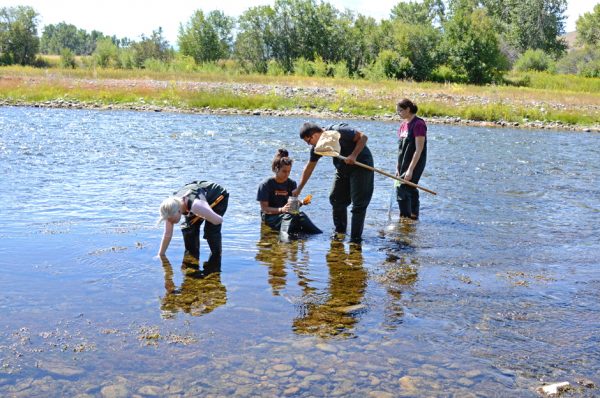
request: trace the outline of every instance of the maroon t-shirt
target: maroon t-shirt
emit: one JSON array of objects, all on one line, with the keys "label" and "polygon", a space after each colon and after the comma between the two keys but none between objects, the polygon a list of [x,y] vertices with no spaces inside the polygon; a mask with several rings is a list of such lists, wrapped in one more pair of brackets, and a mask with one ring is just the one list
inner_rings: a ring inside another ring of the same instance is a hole
[{"label": "maroon t-shirt", "polygon": [[[420,119],[417,119],[414,124],[413,131],[413,135],[416,137],[420,136],[425,137],[427,132],[427,127],[424,121]],[[401,139],[406,138],[408,134],[408,128],[409,122],[404,120],[398,131],[398,138]]]}]

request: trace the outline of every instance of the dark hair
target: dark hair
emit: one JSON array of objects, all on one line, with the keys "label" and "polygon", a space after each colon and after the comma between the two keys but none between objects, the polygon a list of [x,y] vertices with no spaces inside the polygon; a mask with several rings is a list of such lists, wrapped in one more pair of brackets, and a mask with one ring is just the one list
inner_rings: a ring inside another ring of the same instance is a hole
[{"label": "dark hair", "polygon": [[278,151],[273,159],[272,164],[272,171],[276,173],[277,172],[278,172],[281,167],[285,165],[292,165],[293,161],[289,156],[289,154],[287,150],[282,148],[277,150]]},{"label": "dark hair", "polygon": [[319,132],[323,132],[323,130],[321,127],[314,123],[308,122],[306,122],[301,126],[300,131],[300,138],[303,139],[312,136],[314,133]]},{"label": "dark hair", "polygon": [[409,109],[411,113],[416,114],[418,110],[418,106],[408,99],[404,98],[399,102],[397,104],[397,110],[399,110],[399,108],[405,109]]}]

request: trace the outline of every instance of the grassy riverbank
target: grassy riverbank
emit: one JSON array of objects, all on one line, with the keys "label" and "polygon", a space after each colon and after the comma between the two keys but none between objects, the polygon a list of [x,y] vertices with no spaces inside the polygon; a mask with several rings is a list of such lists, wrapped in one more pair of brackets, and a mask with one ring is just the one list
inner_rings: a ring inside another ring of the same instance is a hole
[{"label": "grassy riverbank", "polygon": [[[421,116],[454,121],[468,121],[538,127],[569,127],[600,129],[600,80],[570,76],[533,73],[509,76],[507,80],[516,85],[498,86],[471,86],[467,85],[389,81],[374,82],[363,80],[289,76],[233,75],[226,72],[182,73],[157,72],[134,70],[40,69],[25,67],[0,67],[0,101],[5,105],[20,105],[29,104],[41,106],[80,105],[84,107],[136,107],[143,106],[169,110],[198,111],[243,111],[256,112],[273,111],[286,113],[341,117],[395,118],[395,102],[404,97],[412,98],[419,106]],[[528,84],[521,88],[516,84]]]}]

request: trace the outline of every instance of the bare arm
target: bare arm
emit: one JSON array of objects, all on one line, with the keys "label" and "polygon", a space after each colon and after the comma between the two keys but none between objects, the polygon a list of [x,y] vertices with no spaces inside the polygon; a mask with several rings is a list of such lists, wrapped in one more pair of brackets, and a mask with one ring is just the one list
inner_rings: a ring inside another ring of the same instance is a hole
[{"label": "bare arm", "polygon": [[354,164],[357,157],[367,144],[368,138],[364,133],[357,131],[355,135],[353,140],[356,144],[354,150],[350,155],[346,157],[345,163],[350,164]]},{"label": "bare arm", "polygon": [[292,195],[294,196],[298,196],[301,192],[303,188],[308,181],[311,176],[313,171],[318,163],[315,161],[309,161],[305,166],[302,173],[299,185],[296,189],[292,191]]},{"label": "bare arm", "polygon": [[285,213],[289,211],[289,204],[287,204],[283,207],[278,208],[274,207],[270,207],[268,204],[268,201],[260,201],[261,211],[266,214],[280,214]]},{"label": "bare arm", "polygon": [[172,238],[174,226],[174,224],[168,221],[165,221],[165,226],[158,254],[160,256],[164,256]]},{"label": "bare arm", "polygon": [[404,177],[405,180],[410,181],[412,180],[412,174],[415,168],[418,163],[424,148],[425,141],[425,137],[421,136],[415,137],[415,142],[416,148],[410,163]]}]

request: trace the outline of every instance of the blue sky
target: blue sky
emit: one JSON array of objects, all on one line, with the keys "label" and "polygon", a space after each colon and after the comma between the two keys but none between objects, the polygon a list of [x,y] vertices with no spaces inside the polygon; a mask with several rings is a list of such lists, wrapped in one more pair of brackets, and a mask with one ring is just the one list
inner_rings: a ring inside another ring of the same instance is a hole
[{"label": "blue sky", "polygon": [[[44,25],[66,22],[88,31],[97,30],[105,34],[138,39],[141,34],[150,35],[153,30],[162,27],[166,38],[175,46],[180,24],[188,21],[195,10],[202,9],[205,13],[219,8],[227,15],[236,17],[252,6],[270,4],[274,4],[272,0],[125,0],[106,0],[96,1],[74,0],[0,0],[0,7],[20,5],[30,5],[40,14],[40,34]],[[371,16],[377,19],[389,18],[389,11],[399,0],[329,0],[328,2],[340,10],[350,9],[362,14]],[[568,0],[567,19],[566,28],[567,32],[575,30],[575,22],[581,14],[591,11],[598,0]]]}]

